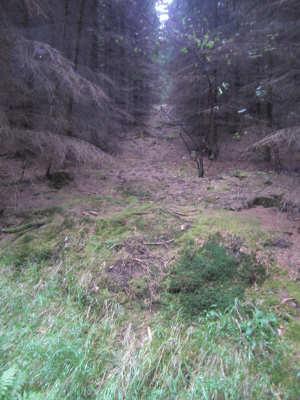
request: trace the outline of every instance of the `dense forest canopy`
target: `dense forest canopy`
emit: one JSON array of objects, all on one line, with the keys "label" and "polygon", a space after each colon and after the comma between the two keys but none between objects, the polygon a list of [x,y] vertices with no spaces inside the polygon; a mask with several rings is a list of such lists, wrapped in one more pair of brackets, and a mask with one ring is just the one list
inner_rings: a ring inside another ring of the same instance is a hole
[{"label": "dense forest canopy", "polygon": [[97,148],[107,152],[115,152],[123,135],[135,126],[146,124],[153,104],[163,100],[174,106],[175,119],[182,128],[190,149],[206,152],[212,160],[219,156],[219,144],[230,135],[239,140],[244,133],[255,132],[253,140],[264,139],[262,143],[252,148],[261,150],[265,159],[273,162],[274,166],[280,170],[280,147],[289,153],[299,151],[300,63],[299,45],[300,37],[300,3],[296,0],[262,2],[255,0],[201,0],[147,0],[141,1],[109,0],[13,0],[2,5],[0,39],[1,74],[0,97],[1,143],[8,151],[45,161],[50,165],[63,166],[65,162],[97,160]]}]

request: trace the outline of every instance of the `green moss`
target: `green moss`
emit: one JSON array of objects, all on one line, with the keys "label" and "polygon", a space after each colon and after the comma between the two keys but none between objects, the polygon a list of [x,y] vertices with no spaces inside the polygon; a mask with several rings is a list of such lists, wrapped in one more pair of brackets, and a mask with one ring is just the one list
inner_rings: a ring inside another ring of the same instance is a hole
[{"label": "green moss", "polygon": [[223,310],[230,306],[234,303],[236,298],[243,298],[245,289],[255,283],[260,283],[265,277],[265,273],[264,268],[256,263],[254,257],[246,255],[240,255],[239,259],[230,254],[223,246],[219,244],[216,238],[212,238],[203,247],[199,249],[192,242],[184,251],[182,256],[175,266],[167,280],[167,298],[179,306],[183,308],[185,313],[194,315],[212,308]]},{"label": "green moss", "polygon": [[134,185],[127,185],[124,187],[122,187],[122,194],[128,197],[136,197],[137,199],[144,200],[151,199],[152,195],[150,191],[143,187],[138,186]]},{"label": "green moss", "polygon": [[38,227],[43,226],[43,223],[38,223],[30,222],[32,223],[28,223],[20,225],[13,227],[4,228],[2,231],[5,233],[9,234],[22,233]]},{"label": "green moss", "polygon": [[300,344],[300,321],[298,320],[292,320],[288,325],[287,331],[287,335],[290,340],[298,345]]},{"label": "green moss", "polygon": [[149,297],[149,278],[147,277],[138,277],[140,278],[135,278],[130,281],[129,284],[130,289],[135,297],[140,298],[145,298]]},{"label": "green moss", "polygon": [[146,204],[146,205],[135,207],[126,207],[121,212],[117,212],[106,218],[97,219],[88,223],[94,231],[81,229],[81,239],[85,244],[77,256],[81,261],[83,263],[88,263],[91,270],[96,265],[98,270],[103,263],[111,261],[113,256],[120,248],[126,239],[134,235],[140,230],[144,229],[146,223],[143,218],[147,216],[151,209],[151,205]]},{"label": "green moss", "polygon": [[[274,359],[275,363],[270,370],[271,381],[273,385],[280,386],[285,388],[285,398],[289,400],[298,400],[300,397],[299,372],[299,369],[297,369],[297,360],[293,359],[293,355],[288,353],[289,354],[282,354],[282,360]],[[286,353],[288,348],[285,348]]]},{"label": "green moss", "polygon": [[70,229],[74,229],[75,223],[71,218],[67,217],[62,219],[61,217],[41,226],[35,225],[35,221],[22,226],[27,227],[34,226],[34,229],[29,229],[17,234],[13,241],[8,241],[0,250],[0,263],[3,265],[13,265],[19,268],[30,263],[42,263],[55,256],[57,251],[60,251],[63,247],[65,236]]},{"label": "green moss", "polygon": [[[278,268],[276,268],[276,270],[272,272],[274,276],[275,272],[276,273],[276,277],[267,281],[266,282],[264,286],[267,289],[272,290],[278,294],[283,291],[288,292],[286,296],[295,299],[298,304],[300,304],[300,296],[299,283],[295,281],[291,281],[285,271],[279,271],[278,273]],[[278,300],[280,300],[279,297],[278,295]]]},{"label": "green moss", "polygon": [[48,241],[45,239],[40,239],[33,236],[29,234],[26,234],[16,241],[13,247],[5,248],[0,254],[0,263],[3,265],[13,265],[17,267],[25,266],[28,262],[41,263],[47,260],[52,256],[54,249],[56,245],[52,240]]},{"label": "green moss", "polygon": [[57,215],[62,215],[64,212],[64,207],[62,206],[52,206],[54,207],[50,207],[38,209],[33,210],[19,213],[18,216],[23,218],[27,221],[33,222],[31,221],[34,219],[45,217],[48,217],[49,219]]},{"label": "green moss", "polygon": [[62,206],[55,206],[46,208],[42,209],[36,210],[31,214],[36,217],[39,216],[51,217],[56,215],[59,214],[61,214],[60,215],[64,213],[64,207]]},{"label": "green moss", "polygon": [[262,230],[258,219],[254,218],[245,217],[229,211],[207,211],[207,210],[201,214],[195,222],[192,228],[180,239],[180,243],[187,243],[191,240],[198,238],[206,239],[210,236],[219,233],[224,234],[228,233],[239,237],[249,246],[254,249],[257,248],[257,245],[265,240],[270,235]]},{"label": "green moss", "polygon": [[299,282],[292,281],[288,280],[287,279],[284,283],[284,286],[288,292],[290,297],[292,297],[296,300],[299,305],[300,303],[300,286]]},{"label": "green moss", "polygon": [[113,218],[108,220],[104,219],[97,221],[96,228],[96,236],[101,237],[106,239],[111,238],[118,237],[122,235],[128,231],[126,220],[122,218]]}]

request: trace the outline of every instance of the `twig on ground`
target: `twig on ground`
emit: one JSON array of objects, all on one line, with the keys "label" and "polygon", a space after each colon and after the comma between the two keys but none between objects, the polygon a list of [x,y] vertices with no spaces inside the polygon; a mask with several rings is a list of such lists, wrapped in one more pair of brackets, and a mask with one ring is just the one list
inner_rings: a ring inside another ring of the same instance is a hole
[{"label": "twig on ground", "polygon": [[160,246],[169,244],[174,242],[175,240],[176,239],[171,239],[166,241],[160,242],[143,242],[144,245],[153,246]]},{"label": "twig on ground", "polygon": [[291,297],[292,298],[286,298],[282,300],[280,304],[283,305],[289,302],[296,302],[296,299]]},{"label": "twig on ground", "polygon": [[91,210],[89,211],[83,211],[82,214],[84,216],[94,216],[96,217],[100,214],[96,211],[93,211]]},{"label": "twig on ground", "polygon": [[15,227],[5,228],[1,229],[1,233],[9,234],[22,233],[30,230],[37,229],[41,227],[47,223],[44,221],[42,222],[30,223],[23,225]]},{"label": "twig on ground", "polygon": [[189,218],[192,218],[192,216],[187,214],[184,214],[184,213],[173,210],[171,210],[160,208],[159,210],[162,212],[167,213],[179,219],[184,220],[185,218],[185,220]]}]

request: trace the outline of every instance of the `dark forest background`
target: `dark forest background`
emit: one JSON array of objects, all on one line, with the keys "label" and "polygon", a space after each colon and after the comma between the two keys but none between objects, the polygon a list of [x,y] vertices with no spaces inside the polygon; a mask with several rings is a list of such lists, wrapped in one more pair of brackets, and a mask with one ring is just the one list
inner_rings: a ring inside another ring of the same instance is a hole
[{"label": "dark forest background", "polygon": [[300,3],[296,0],[272,0],[265,2],[254,0],[201,0],[174,0],[171,9],[171,17],[167,27],[166,45],[170,52],[169,70],[173,79],[173,88],[169,100],[175,107],[175,115],[182,125],[191,146],[206,149],[211,159],[218,157],[220,143],[229,133],[239,141],[244,133],[253,135],[252,142],[264,138],[252,146],[251,150],[258,150],[263,158],[273,162],[274,167],[280,171],[282,159],[287,158],[288,162],[284,167],[300,165],[299,153],[300,93],[299,89],[300,77]]},{"label": "dark forest background", "polygon": [[155,79],[156,74],[154,62],[157,46],[156,40],[158,21],[153,1],[85,0],[15,0],[2,3],[0,15],[0,77],[0,113],[2,146],[24,157],[32,157],[55,165],[70,161],[84,161],[98,158],[96,148],[109,152],[116,151],[119,139],[129,129],[138,124],[144,124],[154,99]]},{"label": "dark forest background", "polygon": [[284,163],[286,168],[296,169],[298,164],[300,113],[300,3],[296,0],[273,0],[266,2],[254,0],[173,0],[170,11],[170,19],[161,31],[153,0],[134,1],[110,0],[12,0],[1,5],[0,20],[0,140],[3,154],[12,153],[25,159],[32,159],[45,163],[48,169],[62,167],[69,162],[97,161],[98,149],[112,153],[117,152],[122,137],[136,126],[146,125],[153,104],[165,101],[174,107],[173,116],[180,126],[189,148],[207,154],[211,160],[218,157],[221,143],[230,135],[240,141],[244,134],[253,135],[251,148],[245,148],[245,155],[255,152],[279,171]]}]

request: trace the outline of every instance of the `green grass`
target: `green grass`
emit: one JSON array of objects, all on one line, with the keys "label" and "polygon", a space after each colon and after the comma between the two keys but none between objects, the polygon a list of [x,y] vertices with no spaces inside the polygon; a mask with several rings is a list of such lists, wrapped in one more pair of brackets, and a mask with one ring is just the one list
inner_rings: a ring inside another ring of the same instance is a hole
[{"label": "green grass", "polygon": [[[235,304],[227,313],[211,312],[189,326],[179,315],[168,323],[159,312],[143,323],[140,315],[130,315],[121,307],[108,301],[103,301],[101,313],[96,313],[71,296],[63,294],[58,276],[54,276],[46,282],[39,283],[36,268],[32,266],[18,281],[6,271],[6,277],[1,283],[1,311],[0,374],[14,367],[23,383],[19,389],[20,393],[39,393],[43,399],[91,399],[112,400],[120,398],[129,400],[148,399],[265,399],[283,395],[287,398],[295,398],[291,388],[281,387],[281,382],[276,382],[287,349],[277,334],[278,321],[275,315],[259,309],[252,305]],[[32,287],[36,288],[33,297]]]},{"label": "green grass", "polygon": [[[199,238],[208,239],[211,234],[227,231],[233,235],[238,235],[255,248],[254,241],[264,237],[257,222],[235,219],[229,214],[201,215],[189,231],[180,233],[178,218],[162,214],[151,204],[135,203],[102,218],[75,220],[54,214],[49,224],[5,244],[0,261],[0,400],[120,400],[220,400],[259,400],[276,399],[297,400],[300,395],[296,348],[299,338],[298,322],[268,306],[269,294],[259,295],[264,289],[254,289],[251,303],[246,290],[243,301],[235,301],[235,295],[225,302],[226,287],[239,286],[244,290],[257,267],[250,256],[238,261],[220,243],[210,242],[200,250],[195,244]],[[173,264],[170,286],[179,285],[204,297],[200,289],[214,288],[221,303],[219,308],[211,310],[215,297],[208,307],[201,307],[201,313],[193,313],[193,319],[186,317],[189,312],[182,301],[170,301],[171,312],[158,302],[150,307],[133,307],[147,296],[148,276],[132,279],[129,284],[137,299],[121,306],[116,296],[106,288],[103,272],[108,264],[121,256],[119,248],[126,240],[143,237],[156,239],[168,234],[177,238],[168,249],[163,246],[161,251],[181,254]],[[278,330],[284,324],[287,334],[278,336]],[[296,287],[289,285],[290,293],[295,293]],[[100,287],[97,291],[91,289],[95,283]]]},{"label": "green grass", "polygon": [[[7,281],[2,282],[1,289],[1,308],[2,312],[1,327],[0,365],[2,371],[12,366],[17,366],[20,373],[24,375],[24,390],[43,393],[43,398],[56,399],[60,398],[65,399],[90,398],[91,383],[114,358],[114,351],[111,346],[114,338],[118,331],[116,327],[122,318],[122,310],[115,306],[103,303],[103,312],[100,325],[86,319],[86,311],[80,301],[75,301],[71,295],[65,295],[61,289],[58,276],[42,284],[42,288],[36,289],[33,297],[31,288],[37,285],[35,265],[31,270],[26,270],[26,275],[16,282],[15,290],[7,285]],[[97,351],[96,342],[102,342]],[[94,390],[97,385],[94,381]]]}]

